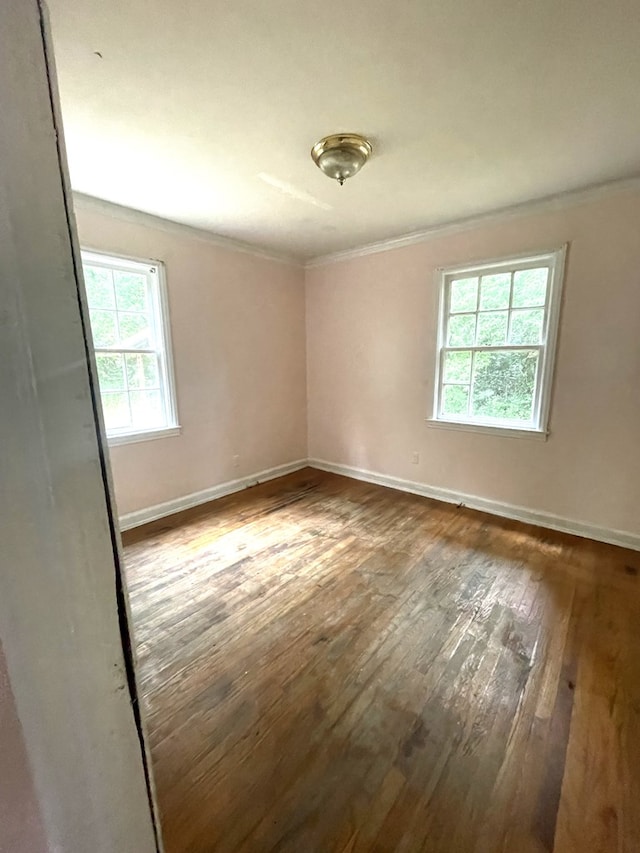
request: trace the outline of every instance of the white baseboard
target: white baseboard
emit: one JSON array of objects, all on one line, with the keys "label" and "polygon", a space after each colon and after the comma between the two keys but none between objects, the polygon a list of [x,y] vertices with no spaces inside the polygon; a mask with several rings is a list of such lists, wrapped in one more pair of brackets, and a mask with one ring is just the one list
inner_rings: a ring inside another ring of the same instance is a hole
[{"label": "white baseboard", "polygon": [[635,550],[640,551],[640,534],[606,528],[541,511],[398,478],[359,468],[312,458],[299,460],[267,469],[245,477],[230,481],[172,500],[120,516],[120,530],[126,530],[173,514],[299,470],[307,466],[374,484],[380,485],[445,502],[459,504],[495,515]]},{"label": "white baseboard", "polygon": [[128,513],[119,517],[119,528],[124,531],[196,506],[250,487],[300,470],[308,465],[306,458],[274,467],[234,480],[230,481],[146,508]]},{"label": "white baseboard", "polygon": [[308,466],[374,484],[385,486],[449,503],[462,504],[467,507],[503,517],[631,549],[640,551],[640,534],[606,528],[588,523],[565,518],[549,513],[480,497],[431,486],[416,482],[397,478],[350,466],[333,463],[317,459],[308,459]]}]

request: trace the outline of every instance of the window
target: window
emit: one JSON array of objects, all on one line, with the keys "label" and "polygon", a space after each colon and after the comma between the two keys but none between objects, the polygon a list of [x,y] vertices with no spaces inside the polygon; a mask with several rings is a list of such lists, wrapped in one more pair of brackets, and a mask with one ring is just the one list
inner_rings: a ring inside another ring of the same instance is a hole
[{"label": "window", "polygon": [[178,432],[171,360],[168,317],[162,265],[154,261],[137,261],[82,251],[82,262],[105,425],[110,444],[174,434]]},{"label": "window", "polygon": [[535,433],[546,436],[565,249],[524,258],[444,270],[441,275],[438,358],[433,423],[497,430],[510,434]]}]

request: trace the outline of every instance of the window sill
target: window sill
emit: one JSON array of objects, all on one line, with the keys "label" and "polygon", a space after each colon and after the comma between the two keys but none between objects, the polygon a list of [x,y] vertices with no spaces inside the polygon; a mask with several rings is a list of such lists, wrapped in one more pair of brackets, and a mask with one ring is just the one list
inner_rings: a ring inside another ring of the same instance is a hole
[{"label": "window sill", "polygon": [[440,419],[427,418],[426,422],[428,426],[442,429],[455,430],[469,432],[478,432],[503,437],[520,438],[546,441],[548,436],[548,432],[543,430],[523,428],[515,428],[495,426],[488,424],[482,424],[466,423],[454,421],[448,421]]},{"label": "window sill", "polygon": [[114,446],[151,440],[171,437],[180,435],[182,427],[178,426],[136,432],[107,435],[107,439],[109,446]]}]

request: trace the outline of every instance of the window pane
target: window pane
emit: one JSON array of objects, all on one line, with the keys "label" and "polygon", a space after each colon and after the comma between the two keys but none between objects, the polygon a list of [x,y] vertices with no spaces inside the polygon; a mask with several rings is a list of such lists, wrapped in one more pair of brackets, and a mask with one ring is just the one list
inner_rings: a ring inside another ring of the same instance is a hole
[{"label": "window pane", "polygon": [[90,319],[94,345],[99,348],[113,346],[116,342],[116,317],[115,312],[102,310],[90,310]]},{"label": "window pane", "polygon": [[503,273],[493,275],[483,276],[481,280],[480,299],[480,310],[508,309],[509,302],[511,279],[510,273]]},{"label": "window pane", "polygon": [[475,278],[453,280],[451,283],[450,290],[450,312],[455,313],[469,311],[475,311],[477,307],[478,279]]},{"label": "window pane", "polygon": [[161,427],[165,424],[161,393],[158,389],[152,391],[130,391],[130,399],[133,424],[135,428],[148,428]]},{"label": "window pane", "polygon": [[132,389],[159,388],[159,380],[158,359],[155,354],[126,354],[126,361],[128,387]]},{"label": "window pane", "polygon": [[102,392],[101,396],[106,429],[108,430],[125,428],[131,425],[131,419],[129,407],[128,396],[126,392],[117,393],[109,392]]},{"label": "window pane", "polygon": [[471,352],[460,351],[462,352],[450,352],[445,354],[445,358],[443,375],[445,383],[460,383],[469,384],[470,380],[471,370],[472,356]]},{"label": "window pane", "polygon": [[475,335],[476,315],[463,315],[461,316],[453,316],[449,318],[448,327],[448,333],[447,346],[473,346]]},{"label": "window pane", "polygon": [[118,309],[128,311],[144,311],[148,310],[147,295],[147,280],[144,275],[128,272],[114,271],[115,286]]},{"label": "window pane", "polygon": [[514,285],[512,306],[517,307],[540,306],[545,305],[547,287],[548,269],[546,268],[520,270],[514,274]]},{"label": "window pane", "polygon": [[468,410],[469,392],[469,386],[459,385],[446,385],[443,387],[442,408],[442,414],[452,416],[466,415]]},{"label": "window pane", "polygon": [[511,317],[511,325],[509,337],[509,342],[513,344],[537,344],[541,341],[544,312],[543,307],[538,309],[522,310],[513,311]]},{"label": "window pane", "polygon": [[498,346],[504,344],[506,340],[508,321],[508,311],[502,311],[500,312],[494,312],[480,313],[478,317],[477,344],[485,346]]},{"label": "window pane", "polygon": [[115,301],[111,270],[106,269],[99,267],[83,266],[85,285],[89,307],[93,309],[106,308],[115,308]]},{"label": "window pane", "polygon": [[473,417],[483,417],[522,422],[530,422],[533,414],[533,408],[538,355],[537,350],[521,351],[477,352],[474,365],[472,411]]},{"label": "window pane", "polygon": [[107,355],[97,353],[96,360],[100,386],[101,391],[121,391],[125,390],[125,384],[123,366],[123,356],[120,354],[111,354]]},{"label": "window pane", "polygon": [[120,345],[124,348],[147,348],[152,346],[152,338],[148,315],[139,313],[118,313],[118,320],[120,332]]}]

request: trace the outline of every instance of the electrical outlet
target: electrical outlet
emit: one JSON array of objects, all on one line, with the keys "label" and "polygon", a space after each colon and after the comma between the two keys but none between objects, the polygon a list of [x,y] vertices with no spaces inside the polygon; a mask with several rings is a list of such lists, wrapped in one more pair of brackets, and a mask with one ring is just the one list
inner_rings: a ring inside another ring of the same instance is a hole
[{"label": "electrical outlet", "polygon": [[240,456],[238,455],[234,455],[233,458],[233,466],[235,469],[239,468],[240,462]]},{"label": "electrical outlet", "polygon": [[418,464],[419,464],[420,459],[420,455],[418,451],[414,451],[412,454],[412,463],[417,465]]}]

